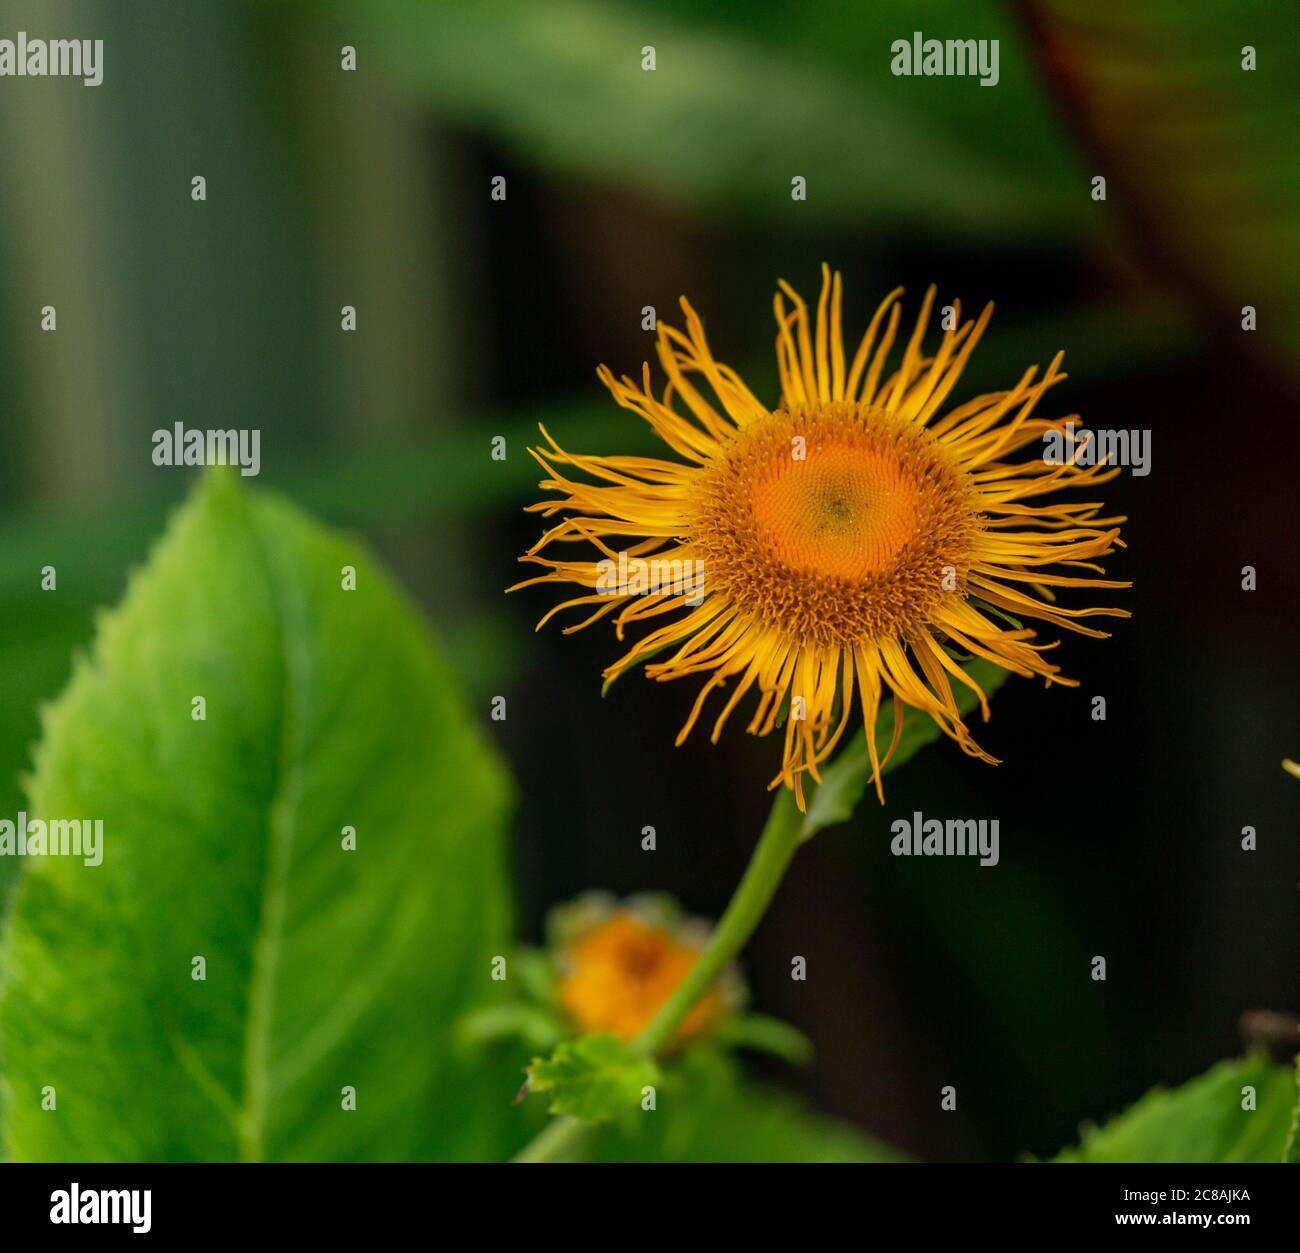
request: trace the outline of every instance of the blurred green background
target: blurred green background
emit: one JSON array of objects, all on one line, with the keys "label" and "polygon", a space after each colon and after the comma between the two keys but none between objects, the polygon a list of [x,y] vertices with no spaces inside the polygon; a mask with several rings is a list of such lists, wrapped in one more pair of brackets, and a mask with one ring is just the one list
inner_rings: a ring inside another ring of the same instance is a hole
[{"label": "blurred green background", "polygon": [[[814,291],[822,259],[844,271],[849,335],[895,283],[999,310],[962,384],[962,397],[1004,386],[1063,347],[1070,376],[1051,408],[1099,427],[1153,430],[1153,473],[1116,480],[1107,499],[1131,518],[1114,575],[1135,581],[1113,641],[1066,641],[1059,653],[1079,692],[1006,685],[982,741],[1005,764],[989,769],[940,744],[895,777],[883,812],[872,804],[802,853],[744,963],[757,1007],[798,1024],[819,1050],[808,1073],[762,1072],[911,1153],[940,1161],[1049,1153],[1156,1082],[1178,1082],[1237,1049],[1242,1010],[1295,1007],[1296,790],[1277,762],[1298,752],[1294,500],[1300,289],[1300,167],[1294,149],[1295,13],[1272,3],[778,3],[590,2],[143,4],[0,2],[0,29],[105,39],[104,85],[0,80],[0,816],[16,813],[40,703],[60,691],[99,606],[112,603],[195,472],[152,465],[150,433],[165,426],[261,428],[263,477],[326,521],[364,534],[421,603],[517,780],[513,870],[522,937],[538,939],[547,907],[588,887],[668,890],[706,917],[723,908],[765,813],[775,741],[672,742],[694,693],[627,679],[601,700],[598,674],[617,649],[610,631],[532,634],[547,593],[500,594],[537,531],[532,443],[539,419],[568,448],[602,453],[655,451],[644,429],[603,395],[594,366],[635,373],[652,350],[641,307],[668,319],[683,292],[705,316],[713,348],[774,400],[770,297],[777,277]],[[889,821],[914,810],[1001,819],[998,868],[889,856]],[[891,76],[891,41],[925,36],[1000,39],[1000,82]],[[962,1093],[957,1113],[939,1112],[940,1086]],[[808,957],[809,982],[789,981],[793,953]],[[58,594],[38,590],[42,566],[58,567]],[[492,696],[508,696],[508,720],[487,721]],[[1088,978],[1092,955],[1108,957],[1108,982]],[[657,827],[659,852],[639,851],[644,825]],[[58,333],[40,331],[42,306],[57,307]],[[1244,825],[1258,828],[1259,851],[1239,850]],[[357,71],[340,72],[341,46],[357,48]],[[1258,568],[1258,591],[1241,591],[1242,566]],[[341,306],[356,306],[357,331],[340,330]],[[207,178],[207,202],[190,200],[193,175]],[[1091,720],[1092,696],[1107,697],[1108,720]]]}]

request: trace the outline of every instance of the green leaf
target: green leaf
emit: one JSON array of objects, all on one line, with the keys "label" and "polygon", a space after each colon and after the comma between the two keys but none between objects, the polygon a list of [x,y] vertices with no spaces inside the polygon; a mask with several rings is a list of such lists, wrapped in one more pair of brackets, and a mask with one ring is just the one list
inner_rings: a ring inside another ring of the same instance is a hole
[{"label": "green leaf", "polygon": [[[1101,1127],[1084,1126],[1079,1147],[1065,1150],[1054,1160],[1064,1162],[1281,1162],[1296,1100],[1296,1080],[1291,1070],[1262,1055],[1219,1063],[1207,1073],[1174,1090],[1156,1088],[1122,1114]],[[1243,1109],[1246,1088],[1254,1089],[1254,1109]]]},{"label": "green leaf", "polygon": [[614,682],[630,670],[643,667],[654,657],[661,654],[674,646],[673,642],[669,641],[649,651],[635,661],[624,665],[603,680],[601,690],[602,699],[607,695]]},{"label": "green leaf", "polygon": [[[453,1046],[453,1025],[489,985],[491,957],[507,952],[510,921],[502,843],[511,790],[503,769],[468,716],[423,626],[368,552],[321,529],[284,502],[244,491],[234,474],[212,474],[178,514],[118,610],[102,619],[91,657],[79,661],[67,691],[46,714],[27,806],[33,816],[103,820],[103,864],[28,856],[3,935],[0,1045],[7,1092],[4,1144],[16,1160],[341,1160],[494,1157],[509,1151],[499,1127],[483,1120],[497,1076],[472,1072]],[[342,567],[356,567],[356,591],[341,590]],[[342,848],[343,827],[356,828],[356,851]],[[57,1110],[41,1109],[44,1088],[56,1090]],[[206,719],[192,718],[194,697],[206,700]],[[196,957],[207,963],[205,980],[191,978]]]},{"label": "green leaf", "polygon": [[594,1033],[560,1045],[549,1058],[535,1058],[527,1070],[526,1092],[549,1095],[549,1113],[569,1115],[586,1122],[627,1122],[641,1112],[644,1088],[660,1083],[660,1072],[654,1061],[636,1053],[614,1035]]},{"label": "green leaf", "polygon": [[[1181,0],[1147,0],[1142,5],[1111,6],[1102,11],[1086,0],[1026,0],[1023,10],[1042,71],[1081,149],[1097,153],[1110,182],[1110,195],[1149,262],[1209,324],[1240,330],[1245,300],[1259,310],[1258,339],[1293,387],[1300,379],[1294,345],[1300,337],[1300,162],[1277,159],[1294,146],[1294,113],[1277,103],[1293,98],[1295,87],[1295,6],[1248,0],[1233,4],[1188,4]],[[1160,119],[1159,125],[1132,125],[1137,114]],[[1246,47],[1254,50],[1255,64],[1244,67]]]},{"label": "green leaf", "polygon": [[[818,192],[799,204],[798,213],[845,226],[869,222],[874,230],[922,222],[960,233],[1057,235],[1064,226],[1090,228],[1067,180],[1072,169],[1054,144],[1055,122],[1036,102],[1037,89],[1023,60],[997,91],[978,96],[999,98],[1018,79],[1020,107],[994,100],[996,116],[972,107],[972,92],[952,104],[967,126],[935,125],[934,107],[921,107],[888,71],[888,46],[910,14],[863,8],[839,28],[791,56],[789,32],[801,22],[782,5],[778,37],[765,43],[754,39],[752,5],[738,7],[727,30],[727,15],[693,5],[688,19],[643,6],[555,0],[543,6],[498,0],[432,5],[414,0],[313,4],[313,16],[332,14],[387,80],[446,123],[487,133],[522,162],[555,175],[630,187],[670,204],[721,217],[785,221],[791,205],[789,176],[773,177],[798,153],[798,170]],[[1005,136],[1007,111],[1021,133],[1032,129],[1042,141],[1034,162],[994,152]],[[839,67],[827,55],[871,25],[864,54]],[[641,70],[641,49],[652,37],[658,54],[654,73]],[[968,121],[972,115],[985,119],[973,142]]]},{"label": "green leaf", "polygon": [[[849,820],[870,783],[871,765],[865,732],[861,732],[822,772],[823,782],[812,790],[801,830],[801,839],[807,840],[823,828]],[[939,725],[931,718],[910,709],[905,712],[903,728],[897,748],[881,773],[887,773],[906,763],[923,747],[941,736]],[[964,665],[965,670],[989,697],[1008,677],[1008,671],[989,662],[977,659]],[[878,750],[883,754],[892,741],[894,725],[893,702],[883,702],[874,732]],[[979,705],[976,695],[962,684],[954,683],[954,695],[959,710],[965,717]]]},{"label": "green leaf", "polygon": [[593,1152],[597,1160],[647,1162],[877,1162],[906,1160],[902,1154],[845,1123],[813,1112],[802,1102],[771,1086],[747,1081],[735,1061],[705,1044],[688,1050],[666,1078],[657,1096],[656,1108],[627,1126],[614,1129],[597,1140]]},{"label": "green leaf", "polygon": [[525,996],[539,1006],[553,1007],[555,1003],[556,971],[550,955],[544,951],[525,948],[516,952],[511,964],[511,968],[520,985]]},{"label": "green leaf", "polygon": [[556,1014],[538,1006],[520,1002],[509,1002],[499,1005],[483,1005],[469,1012],[457,1025],[456,1039],[463,1047],[473,1048],[505,1041],[518,1040],[532,1050],[552,1050],[566,1035],[569,1025]]},{"label": "green leaf", "polygon": [[747,1049],[772,1055],[795,1065],[804,1066],[810,1064],[814,1055],[813,1045],[805,1034],[792,1025],[780,1019],[763,1014],[745,1013],[731,1016],[718,1024],[711,1032],[712,1039],[725,1046]]},{"label": "green leaf", "polygon": [[1296,1099],[1293,1107],[1283,1154],[1283,1161],[1292,1164],[1300,1164],[1300,1055],[1295,1059]]}]

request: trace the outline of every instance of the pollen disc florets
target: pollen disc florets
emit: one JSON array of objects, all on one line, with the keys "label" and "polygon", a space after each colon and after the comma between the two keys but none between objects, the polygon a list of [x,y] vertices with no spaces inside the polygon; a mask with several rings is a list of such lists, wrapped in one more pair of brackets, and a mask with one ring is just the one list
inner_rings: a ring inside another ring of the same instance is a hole
[{"label": "pollen disc florets", "polygon": [[959,469],[927,432],[870,406],[834,402],[822,405],[797,404],[759,419],[739,431],[716,466],[702,473],[690,532],[705,564],[709,588],[798,642],[848,644],[899,634],[931,620],[942,599],[960,595],[976,524],[974,496]]}]

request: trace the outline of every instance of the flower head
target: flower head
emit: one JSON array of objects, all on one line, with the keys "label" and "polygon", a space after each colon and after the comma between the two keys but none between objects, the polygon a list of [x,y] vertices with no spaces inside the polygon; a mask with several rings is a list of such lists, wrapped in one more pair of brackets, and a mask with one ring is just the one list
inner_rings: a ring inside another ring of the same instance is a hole
[{"label": "flower head", "polygon": [[[697,962],[708,937],[707,928],[694,920],[684,919],[662,897],[633,898],[621,905],[605,895],[592,893],[560,912],[552,939],[559,970],[557,997],[562,1007],[582,1032],[607,1032],[627,1041],[637,1038]],[[674,1036],[674,1044],[704,1033],[744,998],[736,972],[727,972],[693,1007]]]},{"label": "flower head", "polygon": [[[741,699],[756,694],[748,731],[764,736],[783,726],[783,764],[770,786],[789,785],[802,809],[804,774],[815,779],[860,706],[878,795],[881,769],[898,743],[906,706],[929,716],[970,755],[993,761],[974,741],[958,709],[952,683],[973,689],[987,720],[988,702],[961,662],[977,656],[1021,675],[1069,685],[1023,618],[1097,637],[1106,635],[1080,620],[1124,610],[1057,605],[1054,588],[1120,588],[1129,584],[1102,579],[1096,561],[1120,546],[1118,517],[1101,517],[1101,503],[1041,499],[1057,490],[1097,485],[1119,471],[1036,455],[1012,458],[1075,420],[1033,417],[1043,393],[1062,379],[1059,353],[1042,376],[1031,366],[1013,387],[948,408],[946,403],[992,313],[990,304],[975,322],[961,323],[958,304],[932,356],[922,346],[935,292],[931,287],[897,366],[887,367],[900,323],[899,289],[881,302],[851,360],[843,347],[841,278],[825,267],[816,315],[784,281],[774,301],[781,396],[771,409],[757,399],[734,370],[712,357],[699,316],[684,298],[685,331],[660,324],[656,349],[668,383],[656,398],[648,363],[639,382],[598,371],[617,403],[647,420],[676,459],[570,454],[543,431],[548,447],[533,451],[547,475],[540,486],[559,496],[530,507],[548,518],[561,516],[522,559],[548,571],[521,584],[560,582],[583,590],[550,610],[597,606],[573,631],[611,613],[618,638],[640,623],[653,627],[604,672],[607,680],[642,662],[656,681],[699,675],[704,681],[677,743],[687,737],[711,694],[729,688],[711,729],[714,742]],[[882,757],[874,733],[880,702],[893,695],[894,735]],[[551,555],[576,542],[589,548],[579,560]]]}]

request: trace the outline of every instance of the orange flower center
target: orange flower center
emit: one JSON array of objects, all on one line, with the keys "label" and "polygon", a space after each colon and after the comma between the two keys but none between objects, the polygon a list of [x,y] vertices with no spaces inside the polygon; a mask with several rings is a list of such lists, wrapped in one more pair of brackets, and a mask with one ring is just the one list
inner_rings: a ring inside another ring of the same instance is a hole
[{"label": "orange flower center", "polygon": [[[679,941],[669,931],[647,924],[628,914],[618,914],[592,929],[573,944],[568,954],[572,967],[559,983],[559,999],[580,1029],[591,1032],[609,1032],[628,1042],[638,1036],[697,962],[700,951]],[[716,987],[701,998],[683,1022],[674,1038],[676,1042],[707,1029],[722,1009],[722,996]]]},{"label": "orange flower center", "polygon": [[971,483],[928,431],[871,406],[834,402],[779,410],[744,427],[700,483],[690,537],[703,558],[711,592],[723,594],[740,609],[799,643],[850,644],[886,637],[895,638],[929,622],[945,598],[963,595],[973,540],[980,528]]},{"label": "orange flower center", "polygon": [[876,447],[844,445],[819,448],[812,460],[781,456],[757,469],[752,498],[756,537],[769,558],[787,568],[860,582],[884,571],[916,533],[918,487],[896,457]]}]

